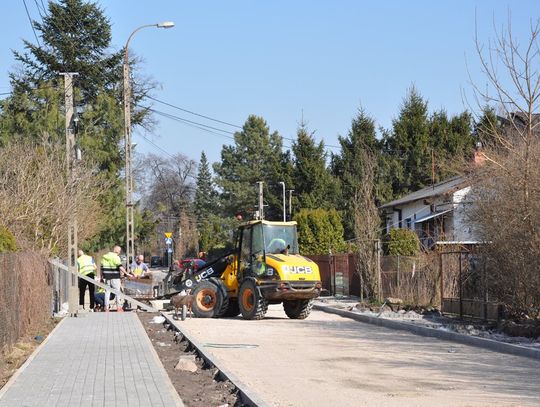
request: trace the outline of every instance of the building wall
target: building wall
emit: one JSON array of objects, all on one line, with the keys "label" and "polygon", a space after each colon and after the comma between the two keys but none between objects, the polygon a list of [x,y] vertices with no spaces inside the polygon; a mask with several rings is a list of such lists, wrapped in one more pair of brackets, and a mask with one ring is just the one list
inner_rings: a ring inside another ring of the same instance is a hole
[{"label": "building wall", "polygon": [[463,242],[466,241],[477,241],[467,214],[467,210],[470,206],[470,200],[471,187],[467,187],[457,191],[453,195],[453,223],[452,227],[453,231],[453,236],[450,240]]},{"label": "building wall", "polygon": [[[452,196],[451,200],[445,199],[444,195],[433,199],[433,205],[436,212],[452,209],[454,211],[444,215],[444,227],[445,233],[444,240],[451,241],[474,241],[476,240],[466,213],[468,206],[469,195],[471,191],[471,187],[466,187],[455,192]],[[425,205],[423,199],[395,207],[402,210],[402,228],[407,228],[407,219],[411,219],[410,228],[415,230],[414,220],[427,216],[432,213],[430,205]],[[387,233],[390,229],[399,227],[399,211],[395,211],[387,216],[386,223]]]},{"label": "building wall", "polygon": [[[414,202],[411,202],[396,209],[402,209],[402,223],[401,227],[406,229],[407,225],[407,219],[411,219],[410,226],[411,229],[414,230],[414,220],[426,216],[430,214],[430,205],[424,205],[423,200],[419,200]],[[386,223],[387,227],[387,232],[393,228],[399,228],[399,213],[395,210],[387,219]]]}]

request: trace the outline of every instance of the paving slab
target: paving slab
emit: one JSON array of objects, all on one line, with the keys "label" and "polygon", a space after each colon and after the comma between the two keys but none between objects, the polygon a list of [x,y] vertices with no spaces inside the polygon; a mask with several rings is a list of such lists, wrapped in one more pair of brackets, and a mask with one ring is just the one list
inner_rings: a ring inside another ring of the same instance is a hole
[{"label": "paving slab", "polygon": [[67,406],[147,406],[166,407],[183,405],[157,355],[136,313],[90,313],[82,318],[67,318],[51,334],[30,361],[22,367],[21,371],[0,392],[0,407]]}]

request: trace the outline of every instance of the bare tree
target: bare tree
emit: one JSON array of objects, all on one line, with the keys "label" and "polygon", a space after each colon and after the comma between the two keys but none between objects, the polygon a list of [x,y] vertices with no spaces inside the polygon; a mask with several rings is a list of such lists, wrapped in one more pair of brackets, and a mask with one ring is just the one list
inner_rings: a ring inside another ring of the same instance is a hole
[{"label": "bare tree", "polygon": [[68,199],[64,152],[65,146],[48,144],[12,143],[0,149],[0,222],[14,234],[19,247],[43,252],[48,255],[53,254],[65,255],[67,251],[66,231],[69,213],[76,212],[78,220],[78,236],[80,242],[94,235],[101,228],[101,209],[99,198],[108,185],[104,178],[95,173],[90,165],[79,164],[74,170],[77,182],[74,199]]},{"label": "bare tree", "polygon": [[354,194],[353,209],[355,234],[357,238],[355,242],[357,248],[358,260],[357,273],[358,271],[361,281],[361,288],[367,297],[375,298],[379,296],[379,273],[377,260],[377,256],[380,220],[377,208],[375,204],[375,170],[377,163],[376,159],[370,151],[366,148],[360,158],[362,169],[362,182],[358,184]]},{"label": "bare tree", "polygon": [[496,32],[496,39],[486,47],[476,38],[476,48],[483,71],[488,81],[488,87],[474,85],[478,100],[493,107],[499,114],[493,115],[484,121],[483,133],[486,144],[483,154],[486,164],[475,172],[474,204],[469,211],[470,217],[474,220],[477,231],[486,243],[485,253],[492,278],[491,286],[498,297],[508,305],[510,311],[516,315],[525,313],[537,316],[540,311],[540,226],[538,214],[540,210],[540,118],[539,114],[540,92],[540,51],[538,39],[540,32],[540,20],[531,23],[528,41],[521,45],[513,35],[510,22],[504,30]]},{"label": "bare tree", "polygon": [[149,154],[141,161],[144,168],[145,180],[142,191],[144,206],[159,214],[179,216],[181,209],[189,205],[193,200],[195,188],[196,170],[196,162],[181,154],[177,154],[169,158],[164,158],[153,154]]}]

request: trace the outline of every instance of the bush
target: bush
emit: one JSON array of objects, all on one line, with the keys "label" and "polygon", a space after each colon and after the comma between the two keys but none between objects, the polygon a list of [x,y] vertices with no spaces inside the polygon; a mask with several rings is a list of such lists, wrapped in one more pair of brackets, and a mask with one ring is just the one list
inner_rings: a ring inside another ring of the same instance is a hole
[{"label": "bush", "polygon": [[340,215],[336,210],[312,209],[302,209],[293,217],[298,223],[298,239],[301,253],[316,255],[328,254],[330,250],[335,253],[344,251],[346,246],[343,239],[343,228]]},{"label": "bush", "polygon": [[392,229],[387,237],[388,255],[415,256],[420,252],[420,242],[415,232],[409,229]]},{"label": "bush", "polygon": [[6,228],[2,226],[0,226],[0,253],[11,252],[15,252],[17,249],[16,241],[15,238],[11,232]]}]

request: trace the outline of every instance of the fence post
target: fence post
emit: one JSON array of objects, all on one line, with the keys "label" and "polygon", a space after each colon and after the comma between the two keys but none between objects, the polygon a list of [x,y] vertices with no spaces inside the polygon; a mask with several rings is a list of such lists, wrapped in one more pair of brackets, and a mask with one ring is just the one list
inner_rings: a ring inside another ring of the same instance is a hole
[{"label": "fence post", "polygon": [[398,253],[397,258],[397,296],[401,298],[400,279],[400,256]]},{"label": "fence post", "polygon": [[377,239],[376,243],[377,257],[376,256],[377,261],[377,265],[378,285],[378,300],[382,302],[382,288],[381,267],[381,256],[380,243],[380,239]]},{"label": "fence post", "polygon": [[484,320],[487,321],[488,319],[488,302],[489,298],[487,280],[487,275],[485,262],[481,262],[483,263],[483,269],[484,289],[484,302],[483,306]]},{"label": "fence post", "polygon": [[459,311],[460,319],[464,318],[463,317],[463,307],[462,288],[462,253],[459,253],[459,280],[458,278],[459,284]]},{"label": "fence post", "polygon": [[443,253],[439,251],[439,256],[440,286],[440,309],[441,315],[444,311],[443,308],[444,288],[444,280],[443,259]]}]

